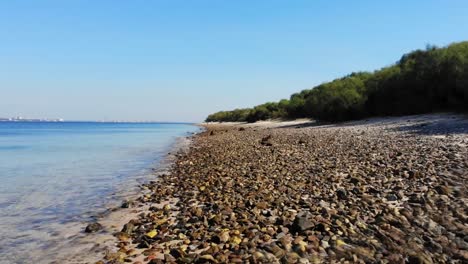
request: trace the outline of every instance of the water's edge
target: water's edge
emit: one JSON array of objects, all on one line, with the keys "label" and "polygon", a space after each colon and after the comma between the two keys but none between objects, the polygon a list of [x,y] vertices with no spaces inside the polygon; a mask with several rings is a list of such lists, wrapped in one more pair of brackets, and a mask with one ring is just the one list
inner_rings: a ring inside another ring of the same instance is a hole
[{"label": "water's edge", "polygon": [[[177,154],[188,150],[192,142],[192,137],[204,130],[200,128],[199,131],[183,136],[176,138],[175,142],[168,147],[167,153],[148,168],[148,173],[144,178],[142,182],[137,182],[135,186],[119,186],[116,191],[121,201],[114,201],[106,205],[101,212],[95,212],[90,218],[88,222],[78,222],[68,223],[64,225],[48,247],[36,254],[37,259],[31,259],[31,263],[94,263],[103,258],[106,251],[114,251],[117,240],[112,234],[119,231],[123,225],[141,213],[149,209],[144,207],[130,208],[121,208],[122,201],[133,201],[145,193],[140,184],[147,182],[158,180],[158,176],[168,172],[177,158]],[[89,223],[96,221],[103,225],[103,230],[96,233],[88,234],[84,232],[85,228]]]}]

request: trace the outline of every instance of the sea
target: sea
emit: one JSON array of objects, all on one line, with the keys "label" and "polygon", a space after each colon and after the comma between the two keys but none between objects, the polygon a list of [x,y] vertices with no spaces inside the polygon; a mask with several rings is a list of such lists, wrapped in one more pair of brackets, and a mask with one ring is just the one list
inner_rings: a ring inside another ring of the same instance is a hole
[{"label": "sea", "polygon": [[[125,198],[126,190],[134,190],[141,184],[155,178],[151,170],[159,165],[167,154],[172,151],[179,141],[201,130],[196,125],[181,123],[115,123],[93,122],[0,122],[0,263],[34,263],[45,262],[41,255],[47,256],[47,260],[51,260],[49,249],[60,244],[60,233],[71,224],[92,222],[97,215],[105,213],[110,207],[120,204]],[[64,241],[63,245],[71,246]]]}]

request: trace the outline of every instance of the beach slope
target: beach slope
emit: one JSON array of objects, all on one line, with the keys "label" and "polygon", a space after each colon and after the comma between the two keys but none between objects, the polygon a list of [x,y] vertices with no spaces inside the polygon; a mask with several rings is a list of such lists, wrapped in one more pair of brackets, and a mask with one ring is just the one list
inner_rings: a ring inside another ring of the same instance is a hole
[{"label": "beach slope", "polygon": [[177,159],[169,173],[160,176],[158,180],[145,185],[145,193],[136,201],[136,206],[146,205],[149,209],[123,226],[122,231],[115,234],[119,240],[117,253],[108,253],[103,262],[130,261],[137,263],[192,263],[314,263],[334,261],[401,263],[438,263],[442,262],[461,263],[468,261],[468,243],[466,182],[468,178],[468,122],[465,116],[441,114],[380,119],[325,125],[307,121],[283,123],[267,122],[256,124],[205,124],[206,131],[195,136],[189,150],[179,153]]}]

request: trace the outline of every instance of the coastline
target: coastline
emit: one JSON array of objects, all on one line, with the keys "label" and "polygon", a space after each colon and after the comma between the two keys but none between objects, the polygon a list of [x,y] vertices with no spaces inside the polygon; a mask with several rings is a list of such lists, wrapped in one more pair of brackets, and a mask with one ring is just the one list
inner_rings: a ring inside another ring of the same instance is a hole
[{"label": "coastline", "polygon": [[116,190],[117,198],[105,206],[104,211],[92,213],[94,220],[103,226],[98,232],[92,233],[88,233],[84,232],[87,225],[94,222],[93,221],[81,222],[71,222],[63,225],[55,235],[58,239],[54,239],[53,243],[46,248],[47,254],[40,254],[34,263],[94,263],[105,257],[105,252],[113,250],[117,241],[113,235],[125,223],[142,212],[149,209],[143,206],[141,207],[130,206],[129,208],[123,208],[122,204],[136,200],[144,191],[141,184],[156,180],[158,175],[166,173],[175,161],[178,153],[186,151],[192,142],[192,135],[197,133],[190,133],[189,135],[177,137],[173,143],[166,149],[167,153],[163,155],[161,159],[157,160],[148,168],[148,172],[135,179],[135,186],[121,186]]},{"label": "coastline", "polygon": [[339,261],[370,262],[383,261],[398,262],[409,260],[421,263],[429,263],[452,260],[456,263],[468,260],[467,243],[463,239],[468,233],[464,225],[467,197],[463,186],[467,179],[468,163],[468,123],[465,116],[440,114],[384,118],[325,125],[305,121],[284,123],[264,122],[257,124],[202,124],[207,130],[192,136],[193,142],[185,152],[178,153],[169,171],[162,173],[158,179],[145,185],[145,190],[136,201],[140,210],[115,226],[118,243],[99,263],[161,263],[181,261],[187,262],[236,263],[311,263],[323,261]]}]

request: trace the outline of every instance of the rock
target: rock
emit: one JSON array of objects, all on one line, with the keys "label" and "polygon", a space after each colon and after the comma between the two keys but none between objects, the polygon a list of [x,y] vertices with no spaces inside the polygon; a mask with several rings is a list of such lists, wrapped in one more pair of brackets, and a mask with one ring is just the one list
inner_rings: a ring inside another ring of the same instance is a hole
[{"label": "rock", "polygon": [[409,171],[408,174],[410,179],[415,179],[420,178],[422,177],[421,172],[417,171]]},{"label": "rock", "polygon": [[313,229],[320,232],[326,232],[327,230],[327,225],[323,223],[317,223],[319,224],[315,225]]},{"label": "rock", "polygon": [[170,204],[167,204],[163,206],[163,210],[166,212],[169,212],[171,209],[172,208]]},{"label": "rock", "polygon": [[408,256],[408,263],[421,264],[433,264],[432,258],[428,256],[425,254],[419,253],[417,254]]},{"label": "rock", "polygon": [[85,232],[88,233],[93,233],[98,231],[102,229],[103,227],[100,223],[96,222],[93,223],[89,224],[88,224],[85,229]]},{"label": "rock", "polygon": [[342,240],[341,239],[337,239],[336,242],[335,241],[337,247],[340,247],[346,245],[346,243]]},{"label": "rock", "polygon": [[126,233],[126,234],[131,235],[133,232],[135,228],[134,224],[132,222],[128,222],[130,223],[125,224],[122,229],[121,232]]},{"label": "rock", "polygon": [[131,201],[124,201],[121,206],[121,208],[131,208],[133,206],[133,202]]},{"label": "rock", "polygon": [[219,236],[219,241],[225,243],[229,241],[230,237],[229,232],[227,231],[223,231]]},{"label": "rock", "polygon": [[336,192],[337,197],[342,200],[348,199],[347,198],[347,192],[343,189],[338,189]]},{"label": "rock", "polygon": [[351,177],[350,179],[350,183],[351,183],[355,185],[356,185],[360,183],[360,179],[359,179],[356,177]]},{"label": "rock", "polygon": [[330,246],[329,245],[328,241],[322,240],[321,242],[321,246],[325,249],[326,249]]},{"label": "rock", "polygon": [[217,262],[214,258],[213,256],[209,255],[202,255],[201,257],[200,255],[200,259],[201,259],[212,262],[213,263],[217,263]]},{"label": "rock", "polygon": [[171,249],[170,251],[170,255],[175,258],[175,259],[180,258],[185,255],[180,249]]},{"label": "rock", "polygon": [[315,224],[312,220],[313,218],[312,214],[311,214],[307,212],[304,212],[297,214],[292,225],[291,226],[291,232],[294,233],[299,233],[313,228]]},{"label": "rock", "polygon": [[253,255],[255,258],[255,259],[259,260],[265,258],[265,255],[261,252],[257,251],[253,253]]},{"label": "rock", "polygon": [[398,199],[398,197],[394,194],[388,194],[386,197],[387,201],[397,201]]},{"label": "rock", "polygon": [[263,137],[260,142],[262,145],[267,146],[272,146],[271,140],[270,142],[272,136],[270,135],[266,135],[268,136]]},{"label": "rock", "polygon": [[283,257],[286,253],[285,251],[278,246],[277,245],[273,245],[275,246],[271,247],[270,251],[277,259],[278,257],[278,259]]},{"label": "rock", "polygon": [[150,238],[154,238],[158,233],[157,231],[153,229],[153,230],[150,231],[145,234],[146,236]]},{"label": "rock", "polygon": [[130,237],[127,233],[121,232],[117,232],[115,235],[116,238],[120,241],[126,242],[127,241],[131,238]]},{"label": "rock", "polygon": [[241,238],[237,236],[234,236],[230,238],[230,243],[235,244],[233,245],[237,245],[241,243],[242,241],[242,239]]},{"label": "rock", "polygon": [[451,193],[451,191],[450,187],[442,185],[439,185],[435,187],[435,189],[438,194],[446,195],[450,195]]},{"label": "rock", "polygon": [[300,257],[297,253],[293,252],[286,254],[283,259],[284,263],[297,263],[297,262],[300,258]]}]

